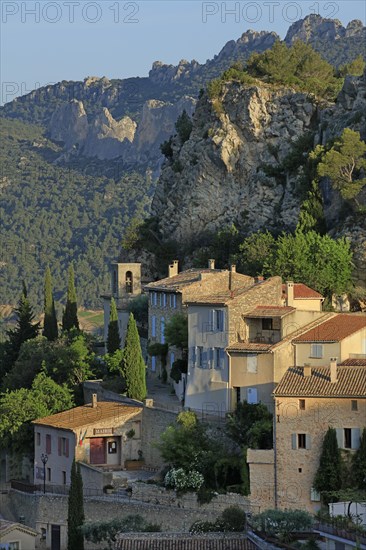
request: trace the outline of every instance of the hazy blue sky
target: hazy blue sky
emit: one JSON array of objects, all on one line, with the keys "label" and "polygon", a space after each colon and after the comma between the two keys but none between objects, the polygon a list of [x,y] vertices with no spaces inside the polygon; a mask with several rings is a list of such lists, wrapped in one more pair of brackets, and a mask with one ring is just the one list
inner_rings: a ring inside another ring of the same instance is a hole
[{"label": "hazy blue sky", "polygon": [[127,1],[111,0],[95,1],[73,0],[11,1],[1,0],[1,64],[2,102],[8,101],[39,86],[64,80],[81,80],[87,76],[105,76],[109,78],[122,78],[132,76],[146,76],[154,60],[175,64],[182,58],[202,62],[218,53],[228,40],[236,39],[247,29],[276,31],[282,38],[292,22],[314,12],[326,17],[338,18],[345,26],[351,19],[360,19],[365,23],[365,0],[317,1],[298,0],[293,2],[279,0],[214,2],[168,0],[164,1],[146,0]]}]

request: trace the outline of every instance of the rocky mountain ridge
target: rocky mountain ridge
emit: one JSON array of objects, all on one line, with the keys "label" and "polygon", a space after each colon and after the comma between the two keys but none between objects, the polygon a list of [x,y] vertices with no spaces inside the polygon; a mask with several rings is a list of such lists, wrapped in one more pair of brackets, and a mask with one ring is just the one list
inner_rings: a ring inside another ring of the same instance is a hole
[{"label": "rocky mountain ridge", "polygon": [[[58,161],[66,163],[79,157],[94,158],[104,161],[119,158],[122,164],[144,170],[148,164],[158,172],[161,161],[160,144],[175,132],[174,124],[182,109],[192,114],[199,90],[212,79],[217,77],[235,62],[245,62],[253,52],[260,53],[271,47],[280,38],[275,32],[246,30],[239,39],[228,41],[216,56],[202,64],[195,61],[181,60],[177,66],[164,64],[160,61],[154,62],[148,77],[111,80],[105,77],[88,77],[82,82],[71,82],[65,81],[38,89],[5,105],[0,111],[3,116],[41,124],[47,127],[51,139],[64,143],[64,150]],[[350,61],[359,53],[366,55],[366,29],[359,20],[352,21],[345,27],[337,20],[328,19],[312,14],[290,26],[284,41],[289,45],[298,39],[309,43],[327,59],[338,65],[342,62]],[[335,43],[338,54],[332,55]]]}]

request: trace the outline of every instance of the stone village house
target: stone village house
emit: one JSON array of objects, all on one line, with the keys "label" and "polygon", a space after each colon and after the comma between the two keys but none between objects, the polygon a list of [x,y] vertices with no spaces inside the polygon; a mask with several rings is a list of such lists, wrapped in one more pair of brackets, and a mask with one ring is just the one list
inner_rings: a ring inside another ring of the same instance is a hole
[{"label": "stone village house", "polygon": [[[108,401],[97,401],[97,397],[94,393],[92,403],[81,406],[33,421],[35,442],[34,465],[34,483],[38,485],[43,483],[45,472],[47,485],[69,485],[71,468],[73,459],[92,466],[123,469],[125,460],[138,459],[138,453],[141,449],[141,427],[142,407],[126,405],[120,403]],[[47,456],[47,462],[44,468],[42,461],[42,454]]]},{"label": "stone village house", "polygon": [[252,280],[250,285],[198,297],[188,302],[189,338],[189,358],[185,406],[191,409],[221,415],[234,409],[238,401],[246,400],[250,403],[264,402],[271,410],[273,405],[272,393],[274,388],[288,368],[294,364],[294,349],[292,345],[292,339],[309,328],[317,325],[330,315],[321,311],[322,296],[305,285],[290,282],[283,286],[281,277],[273,277],[267,280]]},{"label": "stone village house", "polygon": [[313,513],[320,508],[320,497],[313,489],[312,484],[318,465],[323,438],[330,425],[336,429],[339,448],[346,457],[358,448],[362,429],[366,426],[366,356],[364,347],[366,334],[366,314],[331,314],[330,318],[293,339],[297,364],[288,369],[274,391],[274,450],[248,450],[251,486],[251,502],[264,508],[303,508]]}]

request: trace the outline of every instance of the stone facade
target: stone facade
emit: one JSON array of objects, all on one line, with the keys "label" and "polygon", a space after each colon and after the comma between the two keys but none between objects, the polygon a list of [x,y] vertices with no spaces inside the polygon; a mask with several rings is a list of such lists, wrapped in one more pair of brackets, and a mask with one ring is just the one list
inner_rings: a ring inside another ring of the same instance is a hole
[{"label": "stone facade", "polygon": [[[259,281],[247,288],[233,293],[230,297],[214,296],[202,297],[190,303],[188,309],[189,331],[189,357],[185,406],[200,411],[221,416],[234,409],[238,400],[246,400],[250,403],[262,402],[273,411],[272,391],[288,368],[294,364],[294,349],[292,345],[292,338],[310,327],[319,323],[327,316],[319,310],[319,299],[307,301],[307,310],[299,310],[293,306],[283,306],[282,281],[280,277],[273,277],[265,281]],[[221,327],[213,326],[212,319],[221,315],[222,321]],[[314,310],[310,310],[312,301]],[[264,311],[267,305],[269,313]]]},{"label": "stone facade", "polygon": [[[352,454],[359,445],[360,432],[366,425],[366,394],[363,399],[358,399],[358,411],[352,410],[352,397],[335,399],[321,396],[305,399],[305,410],[300,410],[299,398],[279,396],[276,400],[276,453],[277,503],[280,508],[301,508],[313,513],[320,509],[320,500],[318,495],[312,490],[314,478],[318,467],[322,444],[325,434],[329,426],[337,429],[338,443],[345,456]],[[351,429],[353,449],[345,449],[344,429]],[[299,434],[305,434],[305,442],[299,440]],[[300,444],[304,444],[306,448],[299,448]]]}]

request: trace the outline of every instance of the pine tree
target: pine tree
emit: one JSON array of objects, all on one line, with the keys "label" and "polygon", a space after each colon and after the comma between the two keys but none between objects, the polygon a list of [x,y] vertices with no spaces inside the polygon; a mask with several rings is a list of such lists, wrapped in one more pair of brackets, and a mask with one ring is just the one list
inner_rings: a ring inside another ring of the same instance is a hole
[{"label": "pine tree", "polygon": [[79,324],[77,314],[77,300],[74,279],[74,269],[72,263],[69,268],[67,299],[66,306],[63,314],[62,323],[62,327],[64,331],[68,331],[74,328],[79,329]]},{"label": "pine tree", "polygon": [[356,487],[361,490],[366,488],[366,428],[364,428],[361,437],[360,446],[357,450],[353,456],[352,463],[352,472]]},{"label": "pine tree", "polygon": [[80,465],[75,463],[75,458],[72,463],[71,474],[71,481],[68,500],[68,541],[67,550],[84,550],[84,538],[81,529],[85,518],[84,514],[83,499],[83,484],[80,469]]},{"label": "pine tree", "polygon": [[110,311],[110,315],[108,327],[107,346],[107,352],[111,355],[120,349],[121,340],[120,339],[118,324],[118,316],[116,304],[114,299],[112,296],[111,300]]},{"label": "pine tree", "polygon": [[341,472],[342,468],[342,462],[340,452],[337,441],[336,430],[333,428],[329,427],[325,435],[323,442],[319,465],[314,481],[314,487],[318,492],[329,491],[337,491],[341,488],[342,478]]},{"label": "pine tree", "polygon": [[37,337],[40,326],[40,323],[34,323],[35,316],[28,299],[26,286],[23,280],[23,288],[18,307],[14,310],[18,317],[16,327],[7,331],[8,340],[5,344],[5,352],[4,365],[2,370],[4,375],[15,363],[18,357],[21,345],[26,341]]},{"label": "pine tree", "polygon": [[44,297],[44,320],[43,335],[50,341],[56,340],[58,336],[58,331],[57,320],[53,296],[52,293],[52,280],[49,265],[46,270],[45,276]]},{"label": "pine tree", "polygon": [[146,367],[142,355],[140,341],[135,320],[133,314],[130,312],[125,341],[125,346],[123,350],[123,369],[127,390],[128,397],[139,400],[143,400],[146,396]]}]

